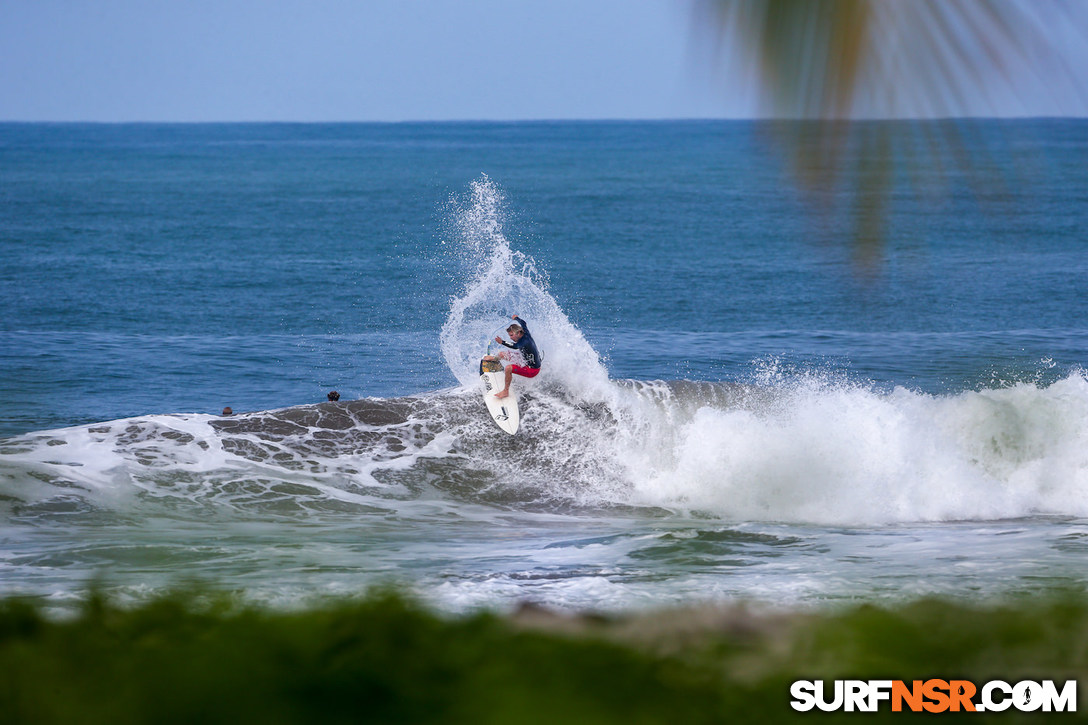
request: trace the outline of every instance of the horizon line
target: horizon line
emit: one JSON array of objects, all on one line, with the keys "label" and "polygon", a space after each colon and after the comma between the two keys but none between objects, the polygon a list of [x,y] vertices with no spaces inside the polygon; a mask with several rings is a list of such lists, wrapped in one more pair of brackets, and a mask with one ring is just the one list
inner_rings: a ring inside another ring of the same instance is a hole
[{"label": "horizon line", "polygon": [[765,122],[842,123],[982,121],[1083,120],[1088,120],[1088,115],[1032,115],[897,117],[826,118],[810,117],[775,117],[771,116],[751,117],[705,116],[627,118],[623,117],[573,118],[478,119],[470,118],[379,120],[291,120],[287,119],[257,120],[108,120],[0,119],[0,125],[258,125],[400,125],[483,124],[506,125],[515,124],[604,123]]}]

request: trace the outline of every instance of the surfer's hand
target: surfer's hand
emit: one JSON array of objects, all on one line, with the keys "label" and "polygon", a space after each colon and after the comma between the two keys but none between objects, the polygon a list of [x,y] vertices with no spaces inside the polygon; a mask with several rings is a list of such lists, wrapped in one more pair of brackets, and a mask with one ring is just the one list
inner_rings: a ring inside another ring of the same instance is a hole
[{"label": "surfer's hand", "polygon": [[515,319],[519,316],[516,314],[512,314],[511,317],[513,319]]},{"label": "surfer's hand", "polygon": [[495,342],[502,344],[502,340],[499,336],[495,337]]}]

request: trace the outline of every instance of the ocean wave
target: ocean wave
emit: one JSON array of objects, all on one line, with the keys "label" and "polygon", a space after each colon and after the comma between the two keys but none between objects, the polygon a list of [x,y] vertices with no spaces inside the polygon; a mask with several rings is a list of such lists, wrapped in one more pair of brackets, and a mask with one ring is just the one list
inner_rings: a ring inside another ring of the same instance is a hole
[{"label": "ocean wave", "polygon": [[201,415],[150,416],[24,435],[0,441],[0,496],[10,517],[47,521],[111,510],[121,515],[195,515],[203,517],[335,516],[400,508],[402,502],[433,501],[551,511],[629,507],[698,513],[729,520],[864,525],[898,522],[999,519],[1041,515],[1086,516],[1088,507],[1088,380],[1078,373],[1045,387],[1030,384],[937,396],[901,389],[881,393],[859,385],[808,377],[770,386],[691,382],[619,381],[610,384],[609,400],[580,398],[545,386],[523,393],[523,430],[513,438],[497,430],[486,415],[477,388],[460,388],[411,397],[326,403],[224,417]]}]

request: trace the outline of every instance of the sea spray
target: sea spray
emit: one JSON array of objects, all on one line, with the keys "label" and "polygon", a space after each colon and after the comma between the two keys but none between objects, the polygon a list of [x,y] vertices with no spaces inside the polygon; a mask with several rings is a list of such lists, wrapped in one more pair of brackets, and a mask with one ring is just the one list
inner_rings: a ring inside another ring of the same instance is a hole
[{"label": "sea spray", "polygon": [[532,386],[547,388],[560,387],[569,393],[598,399],[609,390],[607,373],[597,353],[548,292],[546,280],[529,256],[512,248],[503,231],[504,213],[504,195],[485,174],[472,183],[467,198],[454,202],[455,238],[448,243],[468,273],[463,292],[451,300],[451,309],[440,334],[441,348],[450,369],[464,387],[478,386],[478,363],[496,329],[510,323],[510,315],[518,314],[525,319],[544,356],[543,372]]}]

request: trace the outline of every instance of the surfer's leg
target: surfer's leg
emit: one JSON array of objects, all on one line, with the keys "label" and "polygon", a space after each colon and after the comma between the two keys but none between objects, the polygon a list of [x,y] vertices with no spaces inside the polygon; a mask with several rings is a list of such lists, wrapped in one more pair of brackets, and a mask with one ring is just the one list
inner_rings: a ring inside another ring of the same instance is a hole
[{"label": "surfer's leg", "polygon": [[514,365],[509,365],[505,367],[504,373],[505,381],[505,386],[503,390],[495,394],[495,397],[500,399],[509,396],[509,388],[511,383]]}]

